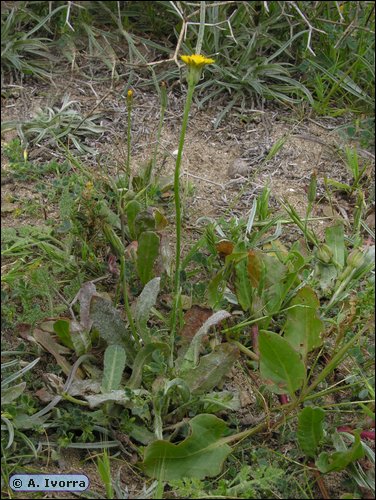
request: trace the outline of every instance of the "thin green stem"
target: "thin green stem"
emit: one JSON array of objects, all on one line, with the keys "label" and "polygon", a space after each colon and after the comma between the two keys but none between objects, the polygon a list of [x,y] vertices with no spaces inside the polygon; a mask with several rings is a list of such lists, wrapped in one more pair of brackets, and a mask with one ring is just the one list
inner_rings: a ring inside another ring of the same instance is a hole
[{"label": "thin green stem", "polygon": [[230,342],[238,347],[240,351],[250,358],[255,361],[259,361],[259,356],[245,346],[239,342],[234,340],[230,340]]},{"label": "thin green stem", "polygon": [[133,318],[129,303],[128,293],[127,286],[125,270],[125,259],[123,255],[120,259],[121,275],[122,282],[123,288],[123,296],[125,309],[127,317],[134,339],[139,340],[140,338],[136,329]]},{"label": "thin green stem", "polygon": [[130,167],[131,161],[131,120],[132,104],[131,100],[132,96],[128,96],[127,101],[127,112],[128,110],[127,117],[127,155],[126,172],[128,183],[128,189],[132,188],[131,187],[131,165]]},{"label": "thin green stem", "polygon": [[175,215],[176,219],[176,258],[174,284],[174,300],[171,321],[171,353],[173,353],[174,340],[176,335],[177,319],[180,295],[180,280],[181,258],[181,231],[182,219],[180,193],[180,175],[182,156],[184,145],[186,131],[188,122],[189,114],[192,102],[195,84],[189,82],[187,97],[184,110],[182,125],[176,162],[174,180]]}]

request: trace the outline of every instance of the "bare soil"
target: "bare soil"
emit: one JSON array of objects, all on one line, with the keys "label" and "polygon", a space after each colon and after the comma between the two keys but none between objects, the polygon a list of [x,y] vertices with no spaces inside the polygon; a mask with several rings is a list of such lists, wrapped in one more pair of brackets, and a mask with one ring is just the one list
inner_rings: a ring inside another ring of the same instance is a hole
[{"label": "bare soil", "polygon": [[[193,105],[185,143],[182,170],[183,184],[186,188],[185,214],[188,225],[193,225],[198,217],[245,216],[252,206],[253,199],[265,185],[269,186],[272,194],[272,202],[277,208],[279,199],[287,199],[303,216],[307,202],[307,188],[311,174],[315,170],[318,175],[318,196],[322,198],[322,203],[313,215],[334,217],[339,214],[351,223],[351,200],[336,197],[331,207],[324,199],[324,178],[328,177],[341,182],[350,182],[351,176],[338,151],[345,146],[334,129],[341,123],[338,119],[314,119],[308,118],[298,121],[289,110],[271,107],[265,110],[234,110],[224,118],[217,129],[212,125],[222,108],[218,104],[199,110]],[[85,141],[99,152],[95,159],[89,155],[84,162],[92,167],[94,176],[98,168],[97,159],[111,171],[112,166],[125,164],[126,144],[125,135],[127,116],[126,105],[121,86],[111,93],[102,85],[91,90],[81,82],[69,82],[56,88],[48,85],[25,87],[6,100],[3,110],[3,120],[28,120],[41,108],[47,106],[59,106],[64,95],[77,102],[84,117],[96,112],[102,114],[101,124],[108,130],[97,140]],[[153,94],[136,90],[132,118],[132,168],[135,175],[143,168],[152,156],[155,144],[159,113],[158,98]],[[161,138],[157,168],[161,176],[173,175],[178,144],[184,96],[175,90],[169,93],[169,105]],[[17,205],[17,198],[24,201],[33,196],[32,185],[6,184],[2,191],[2,200],[6,204],[10,198]],[[35,161],[46,162],[60,156],[55,148],[41,144],[29,149],[29,158]],[[371,185],[374,160],[373,154],[360,149],[360,155],[369,168],[367,172]],[[283,137],[285,142],[277,154],[268,161],[264,161],[273,145]],[[5,226],[12,224],[13,212],[7,204],[1,218]],[[18,213],[17,224],[29,222],[29,216]],[[6,161],[2,160],[2,172],[7,175]],[[5,134],[5,141],[14,136],[14,132]],[[54,207],[45,207],[47,213]]]}]

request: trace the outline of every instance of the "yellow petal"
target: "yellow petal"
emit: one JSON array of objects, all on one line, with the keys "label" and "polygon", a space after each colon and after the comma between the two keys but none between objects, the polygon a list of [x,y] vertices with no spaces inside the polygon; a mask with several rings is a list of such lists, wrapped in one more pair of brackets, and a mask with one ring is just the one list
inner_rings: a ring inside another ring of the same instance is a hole
[{"label": "yellow petal", "polygon": [[214,63],[215,61],[214,59],[208,58],[202,55],[198,54],[193,54],[191,55],[182,55],[181,58],[183,62],[189,66],[191,66],[200,68],[204,66],[205,65]]}]

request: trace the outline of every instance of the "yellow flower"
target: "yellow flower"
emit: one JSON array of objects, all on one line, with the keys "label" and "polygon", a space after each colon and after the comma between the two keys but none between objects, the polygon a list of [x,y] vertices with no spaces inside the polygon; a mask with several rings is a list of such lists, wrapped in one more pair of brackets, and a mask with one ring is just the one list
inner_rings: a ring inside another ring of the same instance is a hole
[{"label": "yellow flower", "polygon": [[24,149],[23,154],[24,161],[26,162],[28,158],[28,154],[27,149]]},{"label": "yellow flower", "polygon": [[185,55],[181,56],[182,61],[186,64],[191,67],[200,68],[208,64],[212,64],[216,61],[215,60],[210,58],[206,58],[205,56],[198,54],[194,54],[190,55]]},{"label": "yellow flower", "polygon": [[128,90],[127,94],[128,98],[132,98],[133,96],[133,91],[132,90]]}]

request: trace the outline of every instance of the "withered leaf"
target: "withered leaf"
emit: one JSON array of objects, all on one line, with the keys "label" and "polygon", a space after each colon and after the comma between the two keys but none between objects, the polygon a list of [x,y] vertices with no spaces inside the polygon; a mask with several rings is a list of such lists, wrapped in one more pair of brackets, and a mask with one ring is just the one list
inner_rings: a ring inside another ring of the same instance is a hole
[{"label": "withered leaf", "polygon": [[216,249],[219,254],[223,256],[226,256],[231,255],[234,249],[234,244],[230,241],[226,240],[222,240],[216,244]]}]

